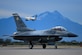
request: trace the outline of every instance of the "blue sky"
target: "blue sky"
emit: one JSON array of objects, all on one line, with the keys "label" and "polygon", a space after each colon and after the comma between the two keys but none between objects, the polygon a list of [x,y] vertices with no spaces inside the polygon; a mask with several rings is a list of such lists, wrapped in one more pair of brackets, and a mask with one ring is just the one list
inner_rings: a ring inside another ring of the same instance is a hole
[{"label": "blue sky", "polygon": [[12,13],[19,13],[22,17],[31,16],[37,14],[39,14],[43,12],[48,11],[53,12],[54,10],[58,10],[63,16],[67,17],[72,20],[78,23],[82,24],[82,0],[0,0],[0,18],[5,18],[10,17]]}]

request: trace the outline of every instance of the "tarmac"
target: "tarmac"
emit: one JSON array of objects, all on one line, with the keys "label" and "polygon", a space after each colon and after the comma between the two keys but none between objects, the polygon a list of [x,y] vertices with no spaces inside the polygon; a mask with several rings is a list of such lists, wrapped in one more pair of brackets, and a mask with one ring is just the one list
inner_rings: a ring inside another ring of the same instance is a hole
[{"label": "tarmac", "polygon": [[50,48],[50,47],[45,49],[39,48],[37,48],[37,45],[34,49],[30,49],[26,47],[0,47],[0,55],[82,55],[82,47],[72,47],[74,48],[70,47],[64,47],[66,48],[62,47],[57,48],[59,49]]}]

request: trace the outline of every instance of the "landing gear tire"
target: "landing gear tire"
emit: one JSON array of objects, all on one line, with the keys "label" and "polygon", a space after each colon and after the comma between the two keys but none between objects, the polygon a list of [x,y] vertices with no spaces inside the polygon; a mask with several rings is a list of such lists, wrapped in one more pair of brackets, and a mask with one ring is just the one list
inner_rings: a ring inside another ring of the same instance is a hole
[{"label": "landing gear tire", "polygon": [[29,49],[33,49],[33,45],[32,41],[29,41]]},{"label": "landing gear tire", "polygon": [[57,46],[55,46],[55,49],[57,49]]},{"label": "landing gear tire", "polygon": [[29,45],[29,49],[33,49],[33,45]]},{"label": "landing gear tire", "polygon": [[43,49],[45,49],[46,48],[46,44],[42,44]]},{"label": "landing gear tire", "polygon": [[55,49],[59,48],[57,46],[57,42],[55,42]]}]

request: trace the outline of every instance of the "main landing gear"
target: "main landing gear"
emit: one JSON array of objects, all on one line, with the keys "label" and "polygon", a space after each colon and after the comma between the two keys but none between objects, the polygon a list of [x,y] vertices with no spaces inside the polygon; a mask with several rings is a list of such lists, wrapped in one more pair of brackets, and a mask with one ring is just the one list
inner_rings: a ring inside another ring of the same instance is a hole
[{"label": "main landing gear", "polygon": [[[29,49],[33,49],[34,46],[32,42],[33,41],[29,41]],[[46,44],[44,42],[42,45],[43,49],[46,49]],[[55,49],[59,48],[57,46],[57,42],[55,42]]]},{"label": "main landing gear", "polygon": [[46,44],[42,44],[43,49],[46,49]]},{"label": "main landing gear", "polygon": [[33,45],[32,41],[29,41],[29,49],[33,49]]}]

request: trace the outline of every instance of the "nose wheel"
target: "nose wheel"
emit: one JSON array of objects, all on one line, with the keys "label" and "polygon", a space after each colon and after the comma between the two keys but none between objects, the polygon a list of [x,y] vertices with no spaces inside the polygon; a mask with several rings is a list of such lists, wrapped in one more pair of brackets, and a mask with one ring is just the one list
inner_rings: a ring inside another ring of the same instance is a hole
[{"label": "nose wheel", "polygon": [[57,49],[57,45],[56,44],[55,49]]},{"label": "nose wheel", "polygon": [[55,49],[59,48],[57,46],[57,42],[55,42],[54,46],[55,44]]}]

